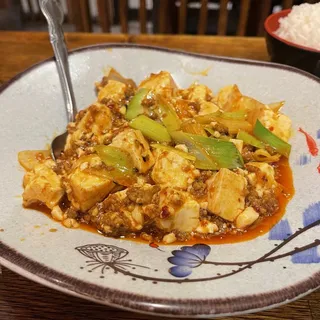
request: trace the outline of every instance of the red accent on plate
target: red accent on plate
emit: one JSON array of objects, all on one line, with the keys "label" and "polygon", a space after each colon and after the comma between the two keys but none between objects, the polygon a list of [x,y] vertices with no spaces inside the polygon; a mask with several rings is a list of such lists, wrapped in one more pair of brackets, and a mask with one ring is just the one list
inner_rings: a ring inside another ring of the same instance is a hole
[{"label": "red accent on plate", "polygon": [[320,162],[317,168],[317,169],[320,175]]},{"label": "red accent on plate", "polygon": [[149,246],[153,248],[157,248],[160,246],[157,244],[152,242],[148,244],[150,245]]},{"label": "red accent on plate", "polygon": [[306,140],[310,154],[313,156],[317,156],[319,151],[315,140],[313,139],[311,135],[306,132],[301,128],[299,128],[298,131],[304,134],[306,138]]}]

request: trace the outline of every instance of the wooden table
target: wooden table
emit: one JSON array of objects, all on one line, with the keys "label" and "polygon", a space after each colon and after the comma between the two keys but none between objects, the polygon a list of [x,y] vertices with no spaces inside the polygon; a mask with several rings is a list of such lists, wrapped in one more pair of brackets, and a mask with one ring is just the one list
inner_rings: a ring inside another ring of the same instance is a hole
[{"label": "wooden table", "polygon": [[[92,320],[99,319],[161,319],[157,317],[151,317],[147,315],[141,315],[100,305],[66,295],[32,282],[2,267],[0,286],[0,319],[6,320],[27,319],[61,319],[65,320],[74,319],[88,319]],[[107,42],[127,42],[181,49],[194,52],[220,55],[268,61],[268,58],[264,38],[221,37],[205,36],[196,37],[192,36],[148,35],[129,35],[89,34],[71,33],[66,36],[69,49],[92,44]],[[0,83],[4,83],[18,73],[35,63],[52,56],[52,50],[46,33],[0,32]],[[245,316],[240,316],[226,319],[238,320],[243,319],[261,319],[276,320],[281,319],[300,320],[320,320],[320,290],[297,301],[275,309]]]}]

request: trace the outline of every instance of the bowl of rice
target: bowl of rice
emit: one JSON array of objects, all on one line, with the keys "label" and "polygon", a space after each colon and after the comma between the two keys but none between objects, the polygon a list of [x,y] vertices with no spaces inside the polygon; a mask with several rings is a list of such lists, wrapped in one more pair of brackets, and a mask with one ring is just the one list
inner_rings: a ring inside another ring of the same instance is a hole
[{"label": "bowl of rice", "polygon": [[302,69],[320,77],[320,3],[312,4],[305,3],[298,6],[272,14],[266,20],[264,24],[266,32],[266,39],[268,51],[272,61],[289,65]]}]

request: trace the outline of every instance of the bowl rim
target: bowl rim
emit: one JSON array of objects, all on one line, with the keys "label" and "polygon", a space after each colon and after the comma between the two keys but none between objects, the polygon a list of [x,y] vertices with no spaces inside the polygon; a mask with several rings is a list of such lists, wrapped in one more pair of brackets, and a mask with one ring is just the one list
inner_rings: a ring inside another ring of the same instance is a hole
[{"label": "bowl rim", "polygon": [[[320,54],[320,50],[309,47],[292,42],[280,37],[279,36],[274,33],[276,32],[271,31],[269,24],[270,20],[277,16],[277,17],[281,15],[281,17],[281,18],[286,16],[293,10],[291,9],[286,9],[272,14],[267,17],[264,23],[264,28],[267,34],[276,39],[290,46],[298,48],[306,51],[318,53]],[[283,15],[281,14],[285,13],[287,14]]]}]

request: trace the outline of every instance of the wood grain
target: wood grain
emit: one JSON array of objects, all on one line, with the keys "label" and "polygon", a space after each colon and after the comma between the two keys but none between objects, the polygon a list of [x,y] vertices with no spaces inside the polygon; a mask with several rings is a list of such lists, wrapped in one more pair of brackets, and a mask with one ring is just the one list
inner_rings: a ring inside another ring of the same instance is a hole
[{"label": "wood grain", "polygon": [[[58,319],[69,320],[106,320],[132,320],[136,319],[145,320],[159,320],[165,318],[146,315],[138,314],[97,304],[64,294],[30,281],[12,272],[5,268],[4,268],[1,276],[0,289],[0,319],[9,320],[31,320],[35,319],[48,320],[54,320]],[[263,320],[319,320],[316,305],[314,309],[310,308],[309,303],[319,302],[320,298],[320,290],[290,304],[270,310],[249,315],[233,317],[219,318],[221,320]]]},{"label": "wood grain", "polygon": [[71,0],[66,2],[67,6],[67,11],[66,22],[70,23],[71,24],[75,24],[74,21],[73,12],[73,8]]},{"label": "wood grain", "polygon": [[9,6],[10,5],[9,0],[0,0],[0,9],[7,9]]},{"label": "wood grain", "polygon": [[308,300],[311,313],[313,319],[316,320],[320,319],[320,290],[319,290],[306,297]]},{"label": "wood grain", "polygon": [[198,30],[198,34],[200,35],[205,34],[207,29],[208,13],[208,0],[202,0],[201,2],[201,6],[199,14]]},{"label": "wood grain", "polygon": [[[91,34],[79,33],[67,33],[66,38],[69,49],[72,49],[92,44],[114,42],[128,42],[176,49],[199,53],[236,57],[267,61],[269,60],[264,38],[234,37],[204,36],[178,35],[133,35],[101,34],[95,33]],[[49,42],[47,33],[41,32],[34,33],[28,32],[1,32],[0,41],[0,56],[1,60],[0,69],[0,74],[3,81],[6,81],[29,66],[35,63],[52,56],[52,50]]]},{"label": "wood grain", "polygon": [[146,0],[140,0],[139,16],[140,24],[140,30],[141,34],[142,34],[146,33],[147,15]]},{"label": "wood grain", "polygon": [[294,2],[294,0],[283,0],[282,3],[282,4],[283,9],[286,9],[291,8]]},{"label": "wood grain", "polygon": [[126,34],[127,32],[128,34],[128,0],[119,0],[119,16],[121,27],[121,32]]},{"label": "wood grain", "polygon": [[135,43],[164,47],[199,53],[245,58],[246,59],[251,59],[269,61],[268,55],[264,38],[234,37],[206,36],[174,35],[154,35],[150,36],[140,35],[133,35],[129,37],[129,41]]},{"label": "wood grain", "polygon": [[[35,33],[27,32],[16,33],[10,32],[0,32],[0,56],[2,60],[0,64],[0,76],[2,81],[7,81],[16,74],[22,71],[33,64],[53,56],[53,52],[49,41],[48,34],[44,32]],[[115,34],[111,35],[94,34],[88,33],[70,33],[65,35],[69,50],[93,44],[109,42],[127,42],[128,38],[124,35],[119,35]]]},{"label": "wood grain", "polygon": [[187,16],[187,0],[181,0],[180,3],[178,21],[178,32],[179,34],[183,34],[185,32]]},{"label": "wood grain", "polygon": [[219,17],[218,21],[218,25],[217,34],[220,35],[226,35],[228,18],[228,10],[227,8],[229,0],[221,0],[220,3]]},{"label": "wood grain", "polygon": [[40,16],[39,13],[39,7],[37,2],[34,2],[30,0],[27,1],[29,12],[30,20],[38,20],[39,16]]},{"label": "wood grain", "polygon": [[168,28],[167,24],[168,18],[167,19],[168,13],[168,9],[169,5],[168,1],[170,0],[162,0],[160,6],[159,5],[158,22],[159,30],[158,30],[160,34],[163,34],[167,32]]},{"label": "wood grain", "polygon": [[90,17],[89,5],[88,0],[69,0],[70,2],[67,9],[71,9],[72,15],[72,21],[75,26],[76,31],[81,32],[91,32],[92,30],[92,23]]},{"label": "wood grain", "polygon": [[[87,34],[71,33],[66,35],[67,43],[70,50],[82,46],[99,43],[114,42],[129,42],[159,46],[190,51],[194,52],[238,57],[251,59],[268,60],[264,39],[256,38],[252,38],[230,37],[226,38],[222,37],[212,37],[206,36],[198,37],[196,42],[194,36],[164,36],[159,35],[155,36],[143,35],[135,36],[100,34]],[[34,63],[52,56],[52,50],[46,33],[22,33],[2,32],[0,37],[1,57],[0,72],[1,76],[4,81],[8,80],[15,74],[21,71]],[[17,54],[24,51],[23,55]],[[250,50],[247,49],[249,45]]]},{"label": "wood grain", "polygon": [[90,12],[89,4],[88,0],[80,0],[79,6],[80,4],[80,9],[83,26],[83,31],[86,32],[91,32],[92,30],[92,24]]},{"label": "wood grain", "polygon": [[265,20],[268,16],[270,14],[272,2],[271,0],[266,0],[262,1],[259,2],[261,2],[260,7],[260,15],[257,34],[259,36],[263,36],[264,34],[264,22]]},{"label": "wood grain", "polygon": [[[152,317],[148,315],[142,315],[104,306],[66,295],[30,281],[2,267],[2,275],[0,272],[0,320],[29,320],[33,319],[50,320],[62,319],[67,320],[117,320],[160,320],[164,317]],[[72,49],[91,44],[114,42],[128,42],[187,50],[187,51],[261,60],[268,60],[264,38],[197,36],[141,35],[137,36],[102,34],[71,33],[66,35],[66,39],[69,49]],[[21,71],[35,63],[52,56],[52,52],[47,33],[19,32],[0,32],[0,84],[5,82]],[[219,319],[224,320],[316,320],[320,320],[320,290],[299,300],[275,309],[248,315]]]},{"label": "wood grain", "polygon": [[246,34],[246,30],[248,19],[249,12],[250,8],[250,0],[241,0],[240,5],[240,13],[237,31],[237,35],[239,36],[243,36]]},{"label": "wood grain", "polygon": [[110,5],[109,0],[97,0],[98,16],[98,20],[102,31],[105,32],[110,32],[110,11],[109,13]]}]

